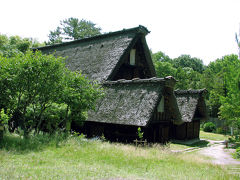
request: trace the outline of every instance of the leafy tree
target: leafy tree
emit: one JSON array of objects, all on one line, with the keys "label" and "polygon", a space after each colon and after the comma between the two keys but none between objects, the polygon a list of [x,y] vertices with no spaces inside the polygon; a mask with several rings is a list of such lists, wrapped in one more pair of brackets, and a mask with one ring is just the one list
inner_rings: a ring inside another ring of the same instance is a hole
[{"label": "leafy tree", "polygon": [[57,27],[56,30],[52,31],[50,31],[48,44],[60,43],[65,40],[75,40],[90,37],[101,34],[101,28],[95,26],[97,25],[93,23],[93,22],[85,20],[84,19],[80,20],[78,18],[74,18],[73,17],[60,21],[60,26]]},{"label": "leafy tree", "polygon": [[50,34],[48,35],[49,39],[49,42],[46,44],[51,44],[62,43],[63,39],[62,35],[62,31],[60,27],[57,27],[55,31],[50,31]]},{"label": "leafy tree", "polygon": [[221,119],[225,119],[228,125],[233,125],[240,128],[240,123],[239,119],[240,115],[239,102],[239,86],[240,78],[239,80],[240,74],[239,75],[240,62],[236,55],[228,55],[209,64],[203,74],[202,83],[209,91],[209,96],[208,103],[210,111],[210,115],[213,117],[220,117]]},{"label": "leafy tree", "polygon": [[200,82],[201,76],[201,74],[189,67],[185,67],[183,68],[179,67],[176,72],[175,77],[178,81],[176,85],[176,89],[197,89],[202,88],[202,86]]},{"label": "leafy tree", "polygon": [[176,75],[177,69],[173,67],[174,66],[170,63],[168,62],[164,62],[158,61],[154,63],[155,65],[155,66],[157,77],[175,76]]},{"label": "leafy tree", "polygon": [[202,76],[201,82],[203,86],[207,89],[209,93],[208,102],[210,115],[213,117],[218,117],[219,109],[221,105],[220,98],[222,96],[226,96],[226,91],[225,74],[226,68],[225,70],[226,62],[222,59],[218,59],[215,61],[210,63],[206,68]]},{"label": "leafy tree", "polygon": [[172,76],[176,78],[178,81],[176,85],[177,90],[178,89],[188,89],[192,88],[193,89],[202,88],[203,86],[201,80],[202,73],[204,68],[205,68],[201,60],[196,58],[190,58],[192,57],[188,55],[184,55],[177,57],[179,58],[172,59],[168,56],[163,53],[163,52],[160,51],[152,55],[152,57],[155,67],[157,76],[160,77]]},{"label": "leafy tree", "polygon": [[240,129],[240,78],[240,71],[239,73],[240,65],[240,61],[239,61],[237,56],[235,55],[231,55],[223,57],[222,62],[224,66],[223,67],[222,73],[224,77],[225,86],[226,90],[224,93],[224,95],[220,96],[220,100],[221,104],[219,115],[220,113],[220,118],[223,119],[227,120],[228,124],[232,125],[239,128]]},{"label": "leafy tree", "polygon": [[37,40],[30,38],[22,38],[18,36],[12,36],[8,37],[5,35],[1,35],[0,33],[0,55],[6,57],[10,57],[15,56],[20,53],[24,53],[31,48],[34,47],[44,46],[46,44],[42,44],[37,41]]},{"label": "leafy tree", "polygon": [[9,58],[0,57],[0,87],[3,93],[0,97],[1,107],[9,110],[10,119],[9,124],[10,130],[14,131],[15,128],[20,128],[24,131],[24,135],[27,136],[29,132],[33,130],[38,134],[40,131],[53,132],[60,127],[66,130],[70,130],[73,117],[79,116],[83,117],[83,114],[89,109],[94,108],[94,104],[97,98],[101,95],[100,90],[96,84],[92,83],[86,79],[80,73],[72,72],[65,67],[64,60],[63,58],[56,58],[52,55],[44,55],[39,52],[34,53],[29,51],[25,54],[19,54],[16,56]]},{"label": "leafy tree", "polygon": [[180,57],[174,59],[173,61],[174,67],[178,68],[179,67],[183,67],[181,68],[188,67],[193,69],[193,70],[198,72],[201,73],[204,71],[205,67],[202,60],[197,58],[193,58],[189,55],[183,55],[179,56]]},{"label": "leafy tree", "polygon": [[157,62],[165,62],[172,63],[172,59],[167,55],[164,53],[160,51],[159,52],[152,54],[152,59],[154,63]]}]

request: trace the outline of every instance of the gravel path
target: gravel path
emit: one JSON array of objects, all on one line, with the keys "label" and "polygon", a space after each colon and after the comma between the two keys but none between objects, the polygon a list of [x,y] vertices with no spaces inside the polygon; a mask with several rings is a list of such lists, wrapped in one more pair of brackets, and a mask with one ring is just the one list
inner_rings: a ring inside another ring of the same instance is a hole
[{"label": "gravel path", "polygon": [[207,140],[212,144],[210,147],[202,148],[204,149],[200,150],[200,153],[205,155],[208,156],[212,157],[211,162],[215,163],[213,164],[226,165],[240,165],[240,161],[232,158],[231,153],[235,151],[231,149],[224,149],[225,146],[223,141],[211,141]]}]

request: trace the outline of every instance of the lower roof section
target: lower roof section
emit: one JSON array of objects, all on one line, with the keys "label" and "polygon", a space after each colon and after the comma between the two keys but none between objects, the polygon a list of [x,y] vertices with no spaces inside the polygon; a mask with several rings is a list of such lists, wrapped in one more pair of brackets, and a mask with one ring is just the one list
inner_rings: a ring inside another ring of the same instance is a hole
[{"label": "lower roof section", "polygon": [[205,119],[208,117],[207,112],[206,104],[205,103],[204,96],[206,95],[207,91],[206,89],[200,89],[198,90],[177,90],[174,92],[176,97],[179,110],[181,114],[182,120],[184,122],[192,122],[194,118]]},{"label": "lower roof section", "polygon": [[105,91],[105,95],[98,103],[95,111],[90,111],[88,117],[87,121],[107,123],[116,124],[128,125],[139,126],[146,126],[150,120],[155,109],[161,99],[164,87],[169,85],[171,81],[175,81],[173,78],[169,77],[167,78],[162,78],[140,79],[126,80],[110,81],[106,81],[103,85]]}]

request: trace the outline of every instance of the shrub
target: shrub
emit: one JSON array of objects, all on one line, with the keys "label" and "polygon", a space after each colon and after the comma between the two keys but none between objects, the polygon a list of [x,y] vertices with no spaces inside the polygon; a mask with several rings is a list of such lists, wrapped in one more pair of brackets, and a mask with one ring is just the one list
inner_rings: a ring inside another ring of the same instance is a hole
[{"label": "shrub", "polygon": [[[24,132],[24,136],[28,136],[33,129],[37,134],[41,131],[52,133],[60,128],[69,131],[71,128],[71,124],[73,120],[80,117],[84,117],[86,111],[93,108],[97,99],[101,96],[101,87],[85,78],[85,76],[78,72],[72,72],[66,68],[63,58],[50,55],[45,55],[38,51],[34,52],[29,51],[25,54],[19,54],[16,56],[9,58],[0,57],[0,92],[4,92],[0,96],[0,109],[3,107],[10,110],[9,113],[11,116],[8,122],[10,131],[12,132],[16,129],[21,128]],[[83,122],[84,118],[81,119]]]},{"label": "shrub", "polygon": [[140,127],[138,127],[137,132],[139,139],[142,140],[143,138],[143,137],[144,131],[143,133]]},{"label": "shrub", "polygon": [[216,129],[216,125],[212,122],[208,122],[206,123],[205,123],[203,127],[203,131],[208,132],[214,132]]},{"label": "shrub", "polygon": [[3,137],[4,127],[8,122],[9,117],[8,116],[4,111],[4,109],[1,109],[0,114],[0,141]]},{"label": "shrub", "polygon": [[216,133],[220,134],[224,134],[226,132],[223,130],[224,129],[220,127],[216,129]]},{"label": "shrub", "polygon": [[240,159],[240,148],[239,146],[236,150],[236,151],[233,156],[235,157],[233,158]]},{"label": "shrub", "polygon": [[0,114],[0,124],[4,125],[8,124],[8,120],[9,118],[7,114],[5,113],[4,109],[1,109]]}]

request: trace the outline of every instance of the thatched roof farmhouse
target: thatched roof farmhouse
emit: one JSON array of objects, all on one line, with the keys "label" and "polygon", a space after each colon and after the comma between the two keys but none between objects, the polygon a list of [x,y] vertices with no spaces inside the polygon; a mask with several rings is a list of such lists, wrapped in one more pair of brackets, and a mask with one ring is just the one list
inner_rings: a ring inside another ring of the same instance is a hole
[{"label": "thatched roof farmhouse", "polygon": [[[77,40],[54,45],[50,46],[46,46],[38,49],[45,53],[53,53],[57,56],[67,57],[66,63],[68,68],[73,71],[81,70],[83,74],[86,74],[88,78],[92,80],[96,80],[101,82],[107,80],[128,79],[132,79],[135,77],[144,78],[148,78],[156,76],[154,67],[147,44],[144,36],[150,32],[143,26],[138,26],[140,27],[114,32],[84,39]],[[134,54],[135,58],[135,62],[129,62],[130,54]]]},{"label": "thatched roof farmhouse", "polygon": [[[55,53],[56,56],[61,56],[66,57],[66,66],[71,70],[76,71],[80,71],[92,80],[98,81],[103,87],[105,91],[105,96],[99,100],[95,111],[89,111],[87,120],[82,130],[89,136],[100,136],[103,134],[107,139],[129,140],[137,139],[137,128],[141,127],[144,132],[144,138],[149,141],[158,142],[165,142],[171,138],[180,139],[185,139],[198,138],[199,134],[200,120],[206,118],[206,108],[204,100],[205,90],[178,91],[174,91],[174,86],[176,81],[173,77],[157,78],[145,37],[149,32],[145,27],[141,26],[135,28],[114,32],[93,37],[39,48],[43,53]],[[194,130],[194,134],[188,135]]]}]

